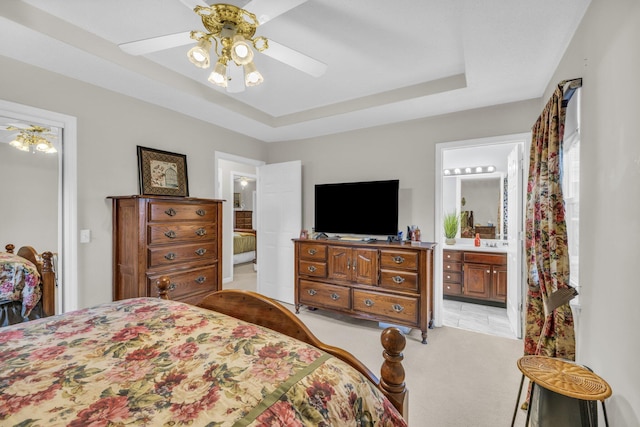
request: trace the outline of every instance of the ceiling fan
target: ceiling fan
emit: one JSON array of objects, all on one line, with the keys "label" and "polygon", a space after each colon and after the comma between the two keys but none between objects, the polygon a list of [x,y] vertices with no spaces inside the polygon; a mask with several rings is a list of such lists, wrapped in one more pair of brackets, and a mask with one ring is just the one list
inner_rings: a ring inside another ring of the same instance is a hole
[{"label": "ceiling fan", "polygon": [[23,124],[0,125],[0,130],[15,132],[16,134],[9,143],[13,147],[23,151],[38,151],[48,153],[57,153],[56,149],[51,141],[58,137],[56,134],[52,132],[50,128],[31,124],[29,125]]},{"label": "ceiling fan", "polygon": [[[122,50],[133,55],[141,55],[188,44],[194,41],[198,42],[189,52],[189,59],[198,67],[205,68],[209,66],[209,51],[213,42],[218,59],[209,80],[213,84],[226,87],[228,92],[239,92],[244,90],[245,85],[250,86],[261,83],[262,79],[252,62],[253,54],[247,42],[252,42],[255,50],[281,62],[315,77],[321,76],[327,70],[327,65],[302,53],[261,36],[254,37],[257,28],[267,22],[303,3],[308,0],[252,0],[243,8],[227,4],[208,4],[202,0],[178,0],[195,11],[201,18],[206,31],[189,31],[120,44]],[[244,71],[244,84],[239,76]]]}]

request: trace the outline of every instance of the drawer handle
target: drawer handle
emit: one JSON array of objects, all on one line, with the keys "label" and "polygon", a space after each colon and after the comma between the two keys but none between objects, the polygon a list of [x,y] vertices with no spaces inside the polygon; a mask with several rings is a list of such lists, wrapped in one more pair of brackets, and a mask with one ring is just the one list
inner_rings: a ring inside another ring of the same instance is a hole
[{"label": "drawer handle", "polygon": [[351,262],[350,258],[348,258],[347,263],[347,270],[350,270],[351,268]]},{"label": "drawer handle", "polygon": [[164,211],[168,216],[174,216],[178,213],[172,208],[170,208]]},{"label": "drawer handle", "polygon": [[317,294],[317,291],[313,289],[310,289],[307,291],[309,295],[314,296]]},{"label": "drawer handle", "polygon": [[196,283],[201,284],[205,282],[206,281],[206,277],[204,276],[200,276],[195,279],[195,281]]},{"label": "drawer handle", "polygon": [[400,313],[404,310],[404,307],[401,305],[396,303],[392,305],[392,308],[395,312]]},{"label": "drawer handle", "polygon": [[333,292],[330,296],[331,299],[335,301],[336,301],[341,297],[338,294],[334,293]]},{"label": "drawer handle", "polygon": [[166,237],[172,239],[176,237],[176,235],[175,231],[171,230],[164,233]]},{"label": "drawer handle", "polygon": [[309,266],[308,269],[308,271],[313,273],[314,272],[318,269],[314,266]]},{"label": "drawer handle", "polygon": [[364,302],[364,304],[368,307],[372,307],[374,305],[374,301],[373,301],[369,299],[365,299]]},{"label": "drawer handle", "polygon": [[197,211],[196,209],[196,214],[200,216],[202,216],[206,215],[206,210],[202,209],[198,209]]},{"label": "drawer handle", "polygon": [[204,228],[200,228],[196,230],[195,233],[196,234],[199,236],[203,236],[207,234],[207,232]]},{"label": "drawer handle", "polygon": [[488,270],[485,272],[489,273],[492,271]]},{"label": "drawer handle", "polygon": [[195,251],[195,252],[197,255],[202,256],[207,252],[207,250],[203,248],[200,248]]},{"label": "drawer handle", "polygon": [[394,258],[393,256],[393,261],[398,264],[402,264],[405,260],[402,256],[395,256]]},{"label": "drawer handle", "polygon": [[177,285],[175,283],[171,283],[168,288],[168,291],[172,291],[176,289]]},{"label": "drawer handle", "polygon": [[394,283],[399,284],[403,283],[406,280],[403,277],[399,276],[394,276],[392,279]]},{"label": "drawer handle", "polygon": [[313,255],[315,255],[317,252],[317,250],[313,248],[309,249],[308,250],[308,254]]},{"label": "drawer handle", "polygon": [[164,256],[167,260],[172,260],[176,259],[177,255],[171,251]]}]

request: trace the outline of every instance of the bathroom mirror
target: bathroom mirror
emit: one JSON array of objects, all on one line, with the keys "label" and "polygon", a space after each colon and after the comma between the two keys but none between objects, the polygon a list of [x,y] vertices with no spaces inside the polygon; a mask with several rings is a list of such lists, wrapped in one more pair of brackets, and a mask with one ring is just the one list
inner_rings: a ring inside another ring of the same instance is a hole
[{"label": "bathroom mirror", "polygon": [[459,201],[460,223],[460,238],[473,238],[477,232],[483,239],[506,239],[506,228],[504,224],[506,197],[504,197],[504,180],[502,174],[493,174],[456,177],[459,181],[460,195]]}]

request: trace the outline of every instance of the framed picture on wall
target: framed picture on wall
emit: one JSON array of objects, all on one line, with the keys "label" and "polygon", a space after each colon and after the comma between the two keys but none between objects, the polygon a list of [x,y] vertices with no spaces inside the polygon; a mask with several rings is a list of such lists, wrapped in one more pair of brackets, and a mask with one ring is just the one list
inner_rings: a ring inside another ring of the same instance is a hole
[{"label": "framed picture on wall", "polygon": [[188,190],[188,181],[186,155],[178,154],[145,147],[137,146],[139,177],[139,190],[141,195],[159,195],[178,196],[185,197],[189,195]]}]

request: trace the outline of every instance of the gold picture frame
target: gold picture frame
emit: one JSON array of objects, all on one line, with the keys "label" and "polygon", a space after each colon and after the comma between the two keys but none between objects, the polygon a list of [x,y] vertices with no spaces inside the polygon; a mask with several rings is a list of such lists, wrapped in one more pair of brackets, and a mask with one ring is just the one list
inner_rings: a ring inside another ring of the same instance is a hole
[{"label": "gold picture frame", "polygon": [[141,195],[161,195],[185,197],[189,196],[188,189],[188,181],[186,155],[179,154],[145,147],[137,146],[139,177],[139,190]]}]

